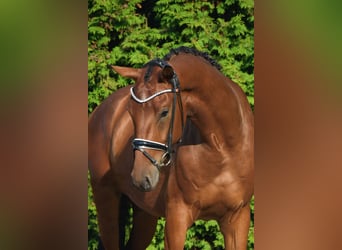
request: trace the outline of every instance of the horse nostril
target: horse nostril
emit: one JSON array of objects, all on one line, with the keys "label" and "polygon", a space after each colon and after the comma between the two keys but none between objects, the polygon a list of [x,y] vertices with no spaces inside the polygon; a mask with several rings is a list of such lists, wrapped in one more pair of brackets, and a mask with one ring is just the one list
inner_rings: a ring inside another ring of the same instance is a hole
[{"label": "horse nostril", "polygon": [[139,186],[141,190],[147,192],[145,191],[150,191],[152,187],[151,181],[149,177],[147,176],[145,176],[145,179],[141,182]]},{"label": "horse nostril", "polygon": [[138,187],[141,191],[147,192],[151,190],[152,188],[152,181],[150,176],[146,176],[141,179],[141,181],[137,181],[137,180],[133,178],[133,175],[132,177],[132,181],[134,185],[134,186]]},{"label": "horse nostril", "polygon": [[150,190],[152,186],[151,184],[151,180],[150,180],[149,176],[147,176],[145,177],[144,188],[146,190]]}]

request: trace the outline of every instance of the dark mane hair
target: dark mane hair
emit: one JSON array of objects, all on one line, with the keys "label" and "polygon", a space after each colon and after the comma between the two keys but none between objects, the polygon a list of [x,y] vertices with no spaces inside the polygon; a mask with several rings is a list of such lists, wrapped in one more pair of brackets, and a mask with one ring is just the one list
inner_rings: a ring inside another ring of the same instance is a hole
[{"label": "dark mane hair", "polygon": [[152,70],[154,66],[159,66],[162,64],[163,60],[168,61],[170,60],[172,56],[180,54],[180,53],[191,54],[195,56],[199,56],[203,58],[213,66],[219,70],[223,69],[222,68],[220,64],[218,63],[207,54],[209,53],[198,51],[197,49],[183,46],[173,49],[171,49],[169,53],[163,57],[163,59],[156,58],[150,61],[143,66],[143,67],[147,67],[147,70],[144,76],[144,82],[146,83],[149,79],[151,76]]},{"label": "dark mane hair", "polygon": [[146,72],[144,76],[144,82],[146,83],[150,77],[152,72],[153,67],[155,66],[159,66],[161,64],[162,60],[158,58],[157,58],[155,59],[154,59],[145,64],[143,67],[148,67]]},{"label": "dark mane hair", "polygon": [[177,55],[181,53],[191,54],[197,56],[199,56],[203,58],[207,61],[213,66],[220,70],[222,69],[222,66],[209,56],[208,53],[199,51],[197,49],[183,46],[182,46],[175,49],[171,49],[169,53],[166,55],[165,55],[163,59],[167,61],[174,55]]}]

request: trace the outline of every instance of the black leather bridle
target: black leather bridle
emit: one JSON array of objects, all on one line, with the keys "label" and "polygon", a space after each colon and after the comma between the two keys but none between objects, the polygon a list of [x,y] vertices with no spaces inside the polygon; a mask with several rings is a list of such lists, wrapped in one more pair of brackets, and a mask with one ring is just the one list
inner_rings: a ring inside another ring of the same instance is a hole
[{"label": "black leather bridle", "polygon": [[[173,75],[170,81],[172,88],[160,91],[144,99],[139,99],[134,93],[133,86],[130,90],[132,98],[137,102],[141,104],[147,102],[160,95],[167,93],[173,93],[172,113],[169,127],[168,134],[167,144],[140,138],[136,138],[132,140],[133,151],[137,150],[141,152],[145,157],[149,159],[152,164],[160,171],[161,167],[167,166],[171,163],[173,150],[172,151],[172,146],[173,130],[175,117],[176,103],[178,98],[178,103],[180,107],[181,114],[182,130],[183,132],[184,126],[183,109],[182,102],[180,94],[180,85],[179,80],[175,72],[173,70]],[[145,149],[148,149],[164,151],[160,161],[158,161],[151,156]],[[166,67],[172,68],[167,62],[163,60],[158,59],[153,62],[163,69]],[[181,142],[181,138],[178,142]]]}]

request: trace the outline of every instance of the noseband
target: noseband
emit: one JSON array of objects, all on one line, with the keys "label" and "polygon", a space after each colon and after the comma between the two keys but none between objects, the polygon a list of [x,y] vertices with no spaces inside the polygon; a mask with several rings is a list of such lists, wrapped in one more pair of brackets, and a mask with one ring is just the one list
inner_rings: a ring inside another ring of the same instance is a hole
[{"label": "noseband", "polygon": [[[180,108],[181,112],[182,132],[184,127],[182,102],[180,94],[180,85],[179,80],[175,72],[174,72],[172,77],[170,81],[173,88],[160,91],[144,99],[139,99],[134,93],[133,87],[131,87],[130,92],[133,99],[140,104],[147,102],[151,100],[160,95],[167,93],[173,93],[172,114],[169,127],[168,134],[168,139],[167,144],[140,138],[136,138],[132,140],[133,151],[137,150],[143,153],[144,156],[149,159],[152,164],[160,171],[161,167],[167,166],[171,163],[173,150],[172,149],[172,142],[175,113],[177,98]],[[164,151],[161,160],[159,162],[150,155],[145,149],[150,149],[155,150]],[[171,67],[166,61],[160,60],[155,60],[154,62],[163,69],[167,66]],[[181,138],[180,140],[177,142],[181,142]]]}]

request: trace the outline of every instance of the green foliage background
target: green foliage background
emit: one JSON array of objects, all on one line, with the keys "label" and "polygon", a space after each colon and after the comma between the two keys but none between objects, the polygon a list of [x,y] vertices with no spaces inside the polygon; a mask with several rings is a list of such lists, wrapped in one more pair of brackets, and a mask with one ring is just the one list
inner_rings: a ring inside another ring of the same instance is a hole
[{"label": "green foliage background", "polygon": [[[91,113],[106,97],[119,88],[131,84],[130,80],[124,79],[113,73],[109,66],[114,65],[140,67],[151,59],[164,56],[171,49],[180,46],[194,47],[201,51],[207,52],[222,65],[222,72],[240,85],[246,94],[250,105],[254,110],[254,0],[199,1],[169,0],[154,1],[150,0],[88,0],[88,112]],[[223,249],[223,237],[214,221],[198,221],[188,231],[185,249]],[[91,190],[88,189],[88,249],[97,249],[98,235],[95,206],[92,200]],[[164,220],[160,218],[155,236],[148,249],[163,249],[163,236]],[[249,237],[248,249],[254,249],[254,198],[251,203],[252,213],[252,218]]]}]

